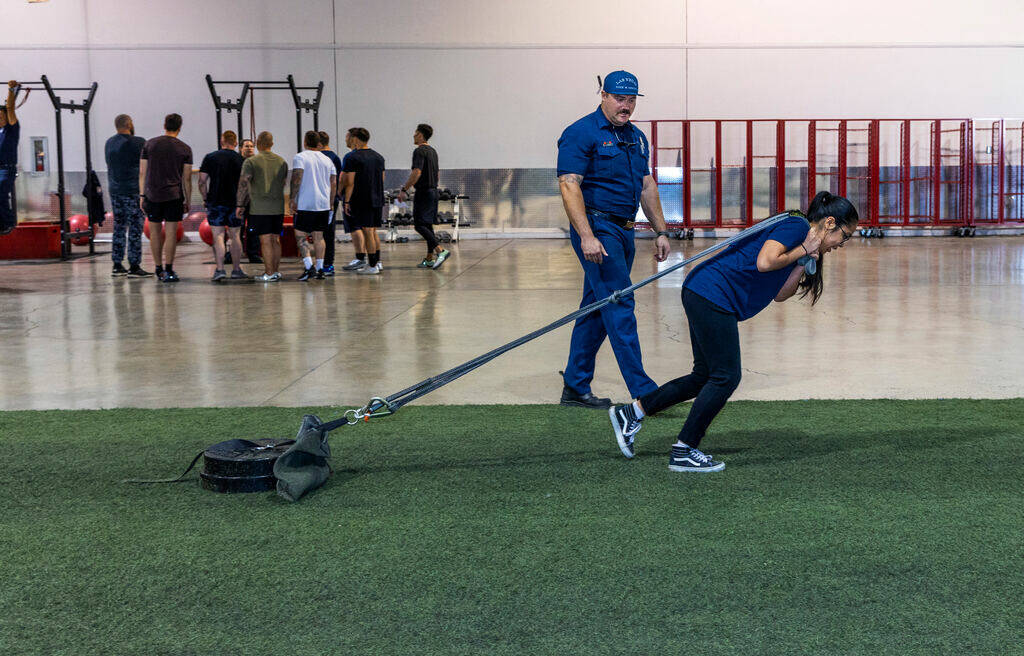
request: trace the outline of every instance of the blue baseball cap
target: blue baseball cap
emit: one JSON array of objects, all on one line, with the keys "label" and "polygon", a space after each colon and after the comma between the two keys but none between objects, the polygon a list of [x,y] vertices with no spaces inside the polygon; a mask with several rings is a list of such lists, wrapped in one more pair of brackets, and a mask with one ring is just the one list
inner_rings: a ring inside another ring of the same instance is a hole
[{"label": "blue baseball cap", "polygon": [[632,74],[623,70],[619,70],[608,74],[604,79],[603,90],[608,93],[621,95],[644,96],[639,91],[637,78]]}]

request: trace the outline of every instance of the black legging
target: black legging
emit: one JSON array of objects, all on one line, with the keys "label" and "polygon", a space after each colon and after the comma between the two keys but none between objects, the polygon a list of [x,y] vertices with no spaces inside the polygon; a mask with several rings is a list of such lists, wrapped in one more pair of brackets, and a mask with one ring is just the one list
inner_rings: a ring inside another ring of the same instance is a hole
[{"label": "black legging", "polygon": [[336,226],[341,217],[337,212],[338,206],[338,202],[336,198],[332,207],[333,219],[324,232],[325,246],[324,262],[323,264],[325,268],[334,265],[336,245]]},{"label": "black legging", "polygon": [[741,361],[737,317],[684,287],[682,294],[682,301],[688,322],[694,362],[692,372],[685,376],[672,380],[653,392],[640,398],[644,413],[653,415],[678,403],[695,399],[677,439],[691,447],[698,447],[710,424],[721,410],[741,380]]},{"label": "black legging", "polygon": [[413,207],[414,229],[427,243],[428,256],[433,253],[439,244],[433,229],[433,224],[437,214],[438,200],[438,190],[434,189],[417,189],[413,198]]}]

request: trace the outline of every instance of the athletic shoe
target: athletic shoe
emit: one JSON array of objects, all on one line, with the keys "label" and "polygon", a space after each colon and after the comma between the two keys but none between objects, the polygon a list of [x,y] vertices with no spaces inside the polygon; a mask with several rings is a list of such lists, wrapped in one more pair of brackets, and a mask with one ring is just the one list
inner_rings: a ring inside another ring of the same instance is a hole
[{"label": "athletic shoe", "polygon": [[171,269],[165,269],[164,276],[162,279],[162,282],[169,283],[175,283],[180,281],[180,279],[176,273]]},{"label": "athletic shoe", "polygon": [[335,267],[332,265],[328,265],[323,268],[323,272],[326,277],[333,277],[335,274]]},{"label": "athletic shoe", "polygon": [[143,270],[140,265],[135,264],[130,266],[127,275],[128,278],[139,278],[146,277],[154,275],[150,272]]},{"label": "athletic shoe", "polygon": [[353,259],[349,264],[342,267],[344,271],[355,271],[361,269],[367,265],[367,261],[362,259]]},{"label": "athletic shoe", "polygon": [[725,463],[715,461],[708,455],[695,448],[691,448],[687,446],[673,445],[671,450],[669,470],[679,472],[716,472],[724,469]]},{"label": "athletic shoe", "polygon": [[274,274],[268,274],[264,273],[255,277],[255,280],[261,282],[273,282],[277,280],[274,276]]},{"label": "athletic shoe", "polygon": [[432,269],[434,266],[434,261],[427,258],[425,258],[416,266],[419,268]]},{"label": "athletic shoe", "polygon": [[223,269],[216,269],[212,277],[211,282],[219,282],[225,279],[227,276]]},{"label": "athletic shoe", "polygon": [[582,407],[590,409],[607,409],[611,407],[611,399],[596,397],[590,392],[581,395],[566,386],[564,386],[560,401],[560,405],[574,407]]},{"label": "athletic shoe", "polygon": [[315,270],[311,267],[304,270],[303,274],[301,274],[298,278],[299,281],[307,281],[315,276]]},{"label": "athletic shoe", "polygon": [[17,228],[16,224],[11,224],[0,228],[0,236],[6,235],[11,233]]},{"label": "athletic shoe", "polygon": [[233,280],[246,280],[251,278],[245,272],[239,269],[235,269],[231,272],[230,277]]},{"label": "athletic shoe", "polygon": [[380,273],[380,269],[376,266],[366,266],[356,271],[357,274],[362,275],[377,275]]},{"label": "athletic shoe", "polygon": [[120,262],[113,263],[111,274],[112,277],[120,277],[125,276],[129,273]]},{"label": "athletic shoe", "polygon": [[163,281],[164,275],[165,277],[165,272],[162,266],[156,266],[155,271],[156,279],[159,281]]},{"label": "athletic shoe", "polygon": [[376,265],[378,272],[382,272],[384,270],[383,263],[382,261],[378,261],[377,265]]},{"label": "athletic shoe", "polygon": [[326,278],[326,276],[322,269],[318,269],[315,273],[314,278],[317,280],[322,280]]},{"label": "athletic shoe", "polygon": [[271,274],[271,278],[272,276],[274,282],[279,281],[283,278],[282,274],[280,272],[276,272],[273,274]]},{"label": "athletic shoe", "polygon": [[432,268],[436,269],[440,267],[443,263],[450,255],[450,251],[446,249],[438,253],[432,265]]},{"label": "athletic shoe", "polygon": [[624,456],[628,458],[633,458],[635,454],[635,436],[642,427],[642,420],[637,418],[632,404],[613,406],[609,409],[609,415],[619,447]]}]

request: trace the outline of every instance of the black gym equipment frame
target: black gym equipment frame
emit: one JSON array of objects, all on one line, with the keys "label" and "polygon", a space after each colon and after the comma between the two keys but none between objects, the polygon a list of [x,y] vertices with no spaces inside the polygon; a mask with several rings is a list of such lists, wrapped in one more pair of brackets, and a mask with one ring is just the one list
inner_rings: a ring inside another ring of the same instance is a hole
[{"label": "black gym equipment frame", "polygon": [[[89,87],[53,87],[46,75],[41,75],[40,81],[20,82],[16,92],[16,102],[18,92],[25,91],[26,95],[32,90],[46,90],[55,114],[58,179],[57,191],[61,240],[61,260],[70,259],[72,239],[85,236],[89,236],[89,255],[95,254],[94,233],[91,222],[88,230],[70,231],[65,198],[65,175],[63,155],[63,135],[62,112],[66,109],[73,113],[77,110],[83,113],[86,178],[86,185],[91,178],[93,172],[91,156],[91,145],[89,119],[89,113],[99,84],[93,81]],[[66,102],[55,92],[71,92],[82,92],[87,91],[89,95],[81,102]]]},{"label": "black gym equipment frame", "polygon": [[[243,80],[239,81],[223,80],[213,80],[211,75],[207,74],[205,78],[213,100],[216,112],[217,145],[219,149],[221,135],[223,131],[222,112],[235,112],[237,116],[237,131],[239,140],[243,139],[243,113],[247,100],[251,101],[253,90],[289,90],[292,97],[296,113],[297,152],[301,152],[303,148],[302,112],[313,113],[313,129],[319,131],[319,109],[325,84],[321,81],[315,86],[296,86],[293,75],[289,74],[284,81],[276,80]],[[241,85],[241,91],[236,99],[224,99],[218,94],[216,84],[225,85]],[[299,91],[313,91],[317,91],[313,99],[304,99],[299,95]]]}]

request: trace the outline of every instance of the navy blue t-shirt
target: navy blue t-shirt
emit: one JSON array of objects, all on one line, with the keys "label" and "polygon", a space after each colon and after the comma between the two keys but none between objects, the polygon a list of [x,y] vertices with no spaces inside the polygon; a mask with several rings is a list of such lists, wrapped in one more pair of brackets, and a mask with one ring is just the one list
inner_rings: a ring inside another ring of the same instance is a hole
[{"label": "navy blue t-shirt", "polygon": [[756,265],[757,256],[766,241],[773,240],[782,244],[788,251],[802,244],[811,226],[806,219],[798,216],[791,216],[768,228],[736,243],[724,251],[701,263],[686,277],[683,286],[725,310],[734,313],[740,321],[751,318],[770,304],[785,284],[796,263],[775,271],[759,272]]},{"label": "navy blue t-shirt", "polygon": [[336,153],[328,149],[320,151],[331,160],[335,167],[337,175],[339,179],[338,191],[340,196],[341,187],[340,182],[341,175],[343,171],[343,166],[342,161]]},{"label": "navy blue t-shirt", "polygon": [[0,129],[0,166],[5,167],[14,167],[17,163],[17,149],[20,133],[20,121],[12,124],[8,124],[4,127]]},{"label": "navy blue t-shirt", "polygon": [[596,111],[576,121],[565,129],[558,141],[557,175],[576,174],[584,176],[580,186],[586,207],[631,219],[637,214],[644,177],[651,172],[649,167],[650,151],[646,135],[631,123],[616,128],[606,117],[599,106]]},{"label": "navy blue t-shirt", "polygon": [[141,152],[145,142],[143,138],[127,134],[116,134],[107,140],[105,147],[105,156],[108,172],[109,193],[113,196],[139,196],[139,173]]}]

